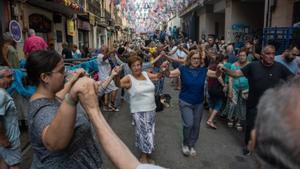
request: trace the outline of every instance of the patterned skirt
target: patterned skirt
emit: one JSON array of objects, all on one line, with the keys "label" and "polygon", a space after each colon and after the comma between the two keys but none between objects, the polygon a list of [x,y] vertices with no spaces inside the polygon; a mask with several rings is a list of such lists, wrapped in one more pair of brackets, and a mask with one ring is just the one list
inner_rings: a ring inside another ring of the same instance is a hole
[{"label": "patterned skirt", "polygon": [[154,109],[153,111],[141,112],[133,113],[133,117],[136,125],[135,132],[136,140],[135,144],[138,149],[142,152],[147,154],[151,154],[154,150],[154,144],[155,124],[155,115],[156,113]]},{"label": "patterned skirt", "polygon": [[246,112],[246,101],[243,97],[243,91],[241,90],[235,89],[234,88],[232,92],[233,94],[232,100],[228,97],[226,106],[222,114],[222,116],[228,116],[226,117],[230,120],[235,120],[240,121],[245,120]]}]

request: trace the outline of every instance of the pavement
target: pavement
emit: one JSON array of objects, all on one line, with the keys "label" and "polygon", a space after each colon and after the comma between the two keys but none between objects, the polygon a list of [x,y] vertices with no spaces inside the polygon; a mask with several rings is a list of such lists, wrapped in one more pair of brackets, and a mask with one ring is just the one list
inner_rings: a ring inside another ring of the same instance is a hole
[{"label": "pavement", "polygon": [[[178,91],[174,90],[169,80],[166,80],[164,93],[168,93],[172,96],[171,107],[157,113],[156,118],[156,131],[155,140],[156,148],[153,157],[157,165],[173,169],[257,169],[255,161],[253,156],[246,156],[242,155],[243,132],[239,132],[233,128],[228,128],[225,121],[221,119],[216,119],[217,130],[213,130],[206,127],[205,123],[207,118],[207,114],[206,110],[202,119],[199,139],[195,147],[197,153],[197,157],[186,157],[181,154],[182,134],[182,127],[181,118],[178,106]],[[131,123],[131,117],[128,105],[125,101],[122,101],[120,107],[120,112],[104,112],[105,117],[113,129],[121,139],[138,158],[139,154],[134,145],[134,127]],[[21,169],[25,169],[29,168],[32,154],[30,146],[23,146],[24,154]],[[102,157],[104,161],[103,169],[115,169],[114,165],[110,161],[103,152]],[[22,131],[22,145],[25,145],[27,132]]]}]

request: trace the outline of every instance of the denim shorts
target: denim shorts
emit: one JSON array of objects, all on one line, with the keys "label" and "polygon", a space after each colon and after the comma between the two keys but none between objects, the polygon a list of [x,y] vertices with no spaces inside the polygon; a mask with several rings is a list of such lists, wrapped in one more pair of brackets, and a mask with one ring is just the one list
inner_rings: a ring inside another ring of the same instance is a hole
[{"label": "denim shorts", "polygon": [[222,98],[220,97],[221,98],[213,97],[210,96],[209,99],[209,108],[210,108],[218,112],[220,112],[220,111],[222,107]]}]

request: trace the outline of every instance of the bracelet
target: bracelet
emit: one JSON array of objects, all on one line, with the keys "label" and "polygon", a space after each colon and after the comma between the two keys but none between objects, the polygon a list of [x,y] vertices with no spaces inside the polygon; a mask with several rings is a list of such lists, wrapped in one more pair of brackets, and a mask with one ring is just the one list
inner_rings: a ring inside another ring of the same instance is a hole
[{"label": "bracelet", "polygon": [[68,105],[75,107],[77,104],[77,102],[72,99],[69,93],[67,93],[64,97],[64,99]]}]

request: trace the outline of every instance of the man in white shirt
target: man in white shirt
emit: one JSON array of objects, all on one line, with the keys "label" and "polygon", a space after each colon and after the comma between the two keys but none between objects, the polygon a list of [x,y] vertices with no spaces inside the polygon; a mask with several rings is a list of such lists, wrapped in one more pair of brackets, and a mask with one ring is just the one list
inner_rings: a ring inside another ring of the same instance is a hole
[{"label": "man in white shirt", "polygon": [[[108,60],[112,52],[107,49],[109,48],[105,45],[104,44],[101,48],[101,52],[97,57],[98,66],[99,70],[98,77],[99,75],[99,81],[105,81],[110,75],[112,68]],[[104,111],[119,111],[119,109],[115,106],[115,102],[118,88],[115,84],[114,81],[111,81],[109,85],[107,87],[105,91],[104,100]]]}]

